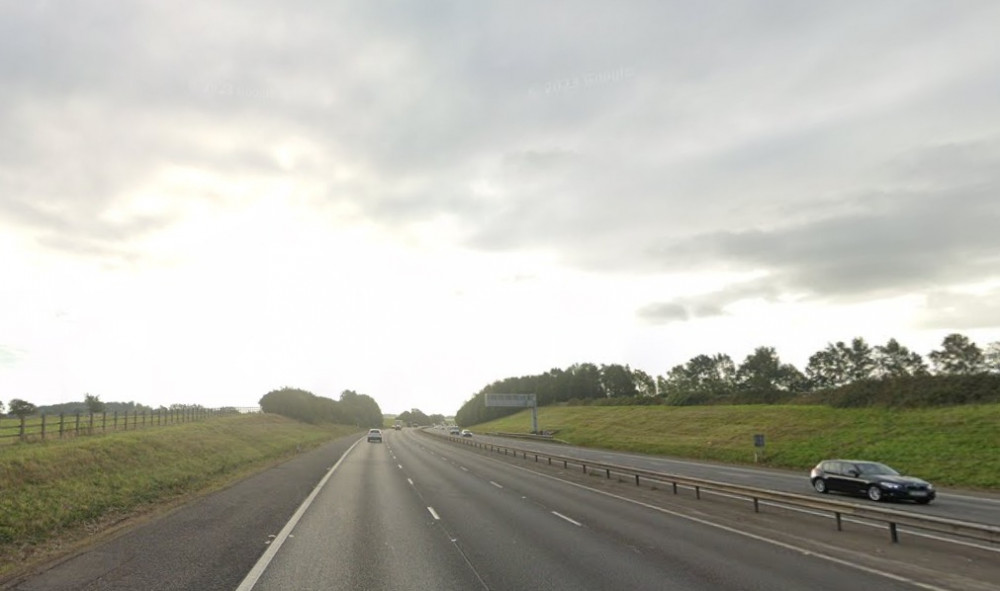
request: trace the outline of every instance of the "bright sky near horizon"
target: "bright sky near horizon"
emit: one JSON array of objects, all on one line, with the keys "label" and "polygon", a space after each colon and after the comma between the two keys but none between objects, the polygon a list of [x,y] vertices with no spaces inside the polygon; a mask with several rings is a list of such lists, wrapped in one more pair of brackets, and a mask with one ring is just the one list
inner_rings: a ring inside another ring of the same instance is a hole
[{"label": "bright sky near horizon", "polygon": [[272,389],[290,385],[336,399],[345,388],[368,394],[389,414],[413,408],[449,415],[490,381],[583,362],[628,364],[657,376],[699,354],[727,353],[738,363],[757,346],[771,346],[798,368],[828,343],[861,336],[874,346],[892,338],[924,356],[955,331],[983,345],[1000,337],[1000,2],[723,2],[234,2],[49,1],[0,4],[0,399],[47,404],[80,400],[89,392],[106,401],[251,406]]}]

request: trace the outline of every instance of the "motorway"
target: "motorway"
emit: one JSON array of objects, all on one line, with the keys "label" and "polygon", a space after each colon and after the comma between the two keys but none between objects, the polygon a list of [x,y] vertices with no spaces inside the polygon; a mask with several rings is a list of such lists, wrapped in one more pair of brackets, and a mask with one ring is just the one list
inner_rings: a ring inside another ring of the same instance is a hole
[{"label": "motorway", "polygon": [[384,444],[360,442],[342,458],[312,499],[306,502],[239,586],[240,591],[363,589],[617,590],[628,589],[719,590],[829,589],[860,588],[887,590],[950,588],[928,585],[870,567],[856,568],[841,560],[700,519],[694,519],[518,467],[512,463],[407,430],[389,431]]},{"label": "motorway", "polygon": [[[603,475],[516,459],[408,429],[387,432],[385,444],[367,443],[358,435],[338,439],[170,511],[94,541],[87,547],[0,583],[0,589],[20,591],[196,591],[488,589],[492,590],[559,589],[781,590],[862,588],[883,590],[1000,591],[1000,549],[982,549],[906,535],[900,544],[890,544],[883,530],[846,522],[842,532],[834,529],[831,518],[767,507],[757,514],[743,501],[717,496],[708,501],[652,485],[606,479]],[[610,453],[558,446],[559,453]],[[740,482],[725,475],[701,475]],[[702,470],[724,469],[710,464]]]},{"label": "motorway", "polygon": [[[809,482],[807,473],[771,469],[703,462],[585,448],[542,441],[485,436],[476,434],[476,440],[506,446],[610,464],[614,464],[677,475],[785,492],[821,496],[814,492]],[[929,505],[920,505],[909,503],[894,503],[890,506],[894,509],[985,524],[1000,525],[1000,496],[977,493],[961,493],[938,489],[937,499]],[[870,505],[868,500],[859,500],[855,497],[833,494],[828,498]]]}]

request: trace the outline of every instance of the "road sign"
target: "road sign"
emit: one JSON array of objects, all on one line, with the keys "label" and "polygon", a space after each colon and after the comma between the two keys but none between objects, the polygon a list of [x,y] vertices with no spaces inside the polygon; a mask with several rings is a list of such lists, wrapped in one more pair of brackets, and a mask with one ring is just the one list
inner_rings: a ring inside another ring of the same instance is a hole
[{"label": "road sign", "polygon": [[485,396],[485,406],[490,407],[506,407],[531,408],[532,412],[532,433],[538,433],[537,403],[535,394],[488,393]]},{"label": "road sign", "polygon": [[765,439],[763,434],[754,434],[754,443],[755,447],[761,448],[765,447]]},{"label": "road sign", "polygon": [[497,393],[486,393],[485,406],[490,407],[512,407],[527,408],[536,406],[536,398],[535,394],[519,394]]}]

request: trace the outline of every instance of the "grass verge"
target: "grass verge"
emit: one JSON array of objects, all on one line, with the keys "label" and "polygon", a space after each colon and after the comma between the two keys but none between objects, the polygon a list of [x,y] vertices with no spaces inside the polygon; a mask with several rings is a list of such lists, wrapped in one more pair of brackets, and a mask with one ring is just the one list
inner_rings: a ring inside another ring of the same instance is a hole
[{"label": "grass verge", "polygon": [[[941,485],[996,490],[1000,488],[1000,404],[993,404],[900,410],[883,408],[839,409],[824,406],[776,405],[670,407],[666,406],[595,407],[552,406],[538,409],[540,429],[557,432],[557,437],[575,445],[735,463],[753,463],[754,457],[753,435],[765,434],[763,465],[808,470],[820,459],[836,457],[874,459]],[[531,411],[526,411],[473,427],[474,431],[529,432]]]},{"label": "grass verge", "polygon": [[354,426],[331,425],[323,426],[308,425],[275,415],[253,414],[224,417],[166,427],[48,442],[0,446],[0,575],[75,545],[128,519],[228,485],[251,472],[331,440],[358,431]]}]

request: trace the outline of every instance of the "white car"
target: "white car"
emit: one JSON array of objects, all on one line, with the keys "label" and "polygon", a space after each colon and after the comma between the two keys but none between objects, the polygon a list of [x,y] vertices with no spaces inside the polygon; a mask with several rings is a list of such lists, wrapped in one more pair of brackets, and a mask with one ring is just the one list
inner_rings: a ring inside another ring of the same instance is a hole
[{"label": "white car", "polygon": [[380,429],[370,429],[367,436],[367,442],[371,443],[374,442],[383,443],[383,438],[382,433]]}]

